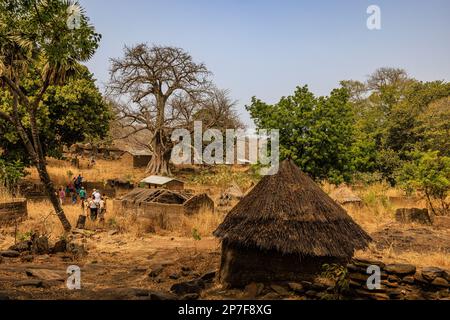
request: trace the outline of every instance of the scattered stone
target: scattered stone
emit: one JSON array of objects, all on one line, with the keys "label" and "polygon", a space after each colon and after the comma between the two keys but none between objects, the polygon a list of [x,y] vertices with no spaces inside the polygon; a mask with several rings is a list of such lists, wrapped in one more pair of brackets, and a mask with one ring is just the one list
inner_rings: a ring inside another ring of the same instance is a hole
[{"label": "scattered stone", "polygon": [[80,245],[72,242],[67,244],[67,252],[69,252],[75,256],[76,257],[80,258],[86,256],[88,253],[86,249],[83,245]]},{"label": "scattered stone", "polygon": [[63,253],[67,251],[67,240],[63,239],[62,239],[58,241],[57,241],[54,246],[52,250],[53,253]]},{"label": "scattered stone", "polygon": [[43,281],[41,280],[35,279],[31,279],[29,280],[25,280],[16,282],[15,285],[17,287],[35,287],[37,288],[42,287],[43,283]]},{"label": "scattered stone", "polygon": [[440,287],[446,287],[444,288],[450,287],[450,286],[447,280],[443,278],[439,277],[435,278],[432,282],[432,285]]},{"label": "scattered stone", "polygon": [[18,243],[10,247],[8,250],[16,251],[22,253],[22,252],[26,252],[31,250],[31,243],[28,241],[24,241],[19,243]]},{"label": "scattered stone", "polygon": [[191,268],[187,266],[183,266],[181,269],[182,271],[187,272],[192,272],[192,268]]},{"label": "scattered stone", "polygon": [[303,288],[302,284],[298,283],[290,282],[292,283],[288,283],[289,288],[294,292],[297,293],[302,293],[304,292],[304,288]]},{"label": "scattered stone", "polygon": [[5,251],[0,251],[0,256],[2,256],[8,258],[16,258],[20,256],[20,253],[17,251],[12,250],[9,250]]},{"label": "scattered stone", "polygon": [[58,273],[54,271],[50,270],[42,269],[27,269],[26,272],[27,276],[35,278],[40,280],[55,281],[61,281],[61,282],[65,281],[65,276],[62,275],[62,273]]},{"label": "scattered stone", "polygon": [[196,293],[200,294],[200,293],[204,288],[205,290],[205,283],[201,280],[194,280],[192,281],[184,282],[176,284],[173,285],[170,290],[174,293],[180,296],[187,294]]},{"label": "scattered stone", "polygon": [[401,279],[398,276],[394,275],[389,275],[387,281],[391,283],[396,283],[400,282]]},{"label": "scattered stone", "polygon": [[188,277],[188,276],[192,275],[192,271],[182,271],[181,275],[184,277]]},{"label": "scattered stone", "polygon": [[153,292],[153,291],[149,293],[150,300],[160,301],[171,300],[177,300],[177,297],[171,293],[167,292]]},{"label": "scattered stone", "polygon": [[285,288],[284,287],[279,285],[274,284],[270,286],[272,290],[276,292],[278,294],[282,296],[286,296],[290,295],[289,291]]},{"label": "scattered stone", "polygon": [[206,282],[212,282],[216,276],[216,271],[214,270],[215,271],[211,271],[206,273],[200,277],[200,279]]},{"label": "scattered stone", "polygon": [[248,285],[245,288],[246,295],[251,299],[257,298],[257,297],[261,295],[261,294],[264,289],[264,284],[260,283],[252,283]]},{"label": "scattered stone", "polygon": [[399,286],[400,285],[396,282],[382,281],[381,283],[382,285],[387,287],[390,288],[398,288]]},{"label": "scattered stone", "polygon": [[423,284],[427,285],[430,283],[425,279],[423,278],[421,274],[418,273],[414,275],[414,278],[415,282],[416,282]]},{"label": "scattered stone", "polygon": [[43,255],[49,253],[49,242],[48,237],[44,236],[40,236],[42,237],[38,237],[35,239],[33,239],[31,249],[32,252],[39,255]]},{"label": "scattered stone", "polygon": [[149,277],[154,278],[158,277],[162,272],[164,270],[163,266],[159,265],[152,267],[150,273],[149,272]]},{"label": "scattered stone", "polygon": [[422,277],[426,280],[430,282],[432,282],[437,278],[439,277],[444,278],[445,276],[445,272],[443,269],[432,267],[427,267],[429,268],[424,268],[422,271]]},{"label": "scattered stone", "polygon": [[173,280],[178,280],[180,277],[180,275],[176,273],[169,275],[169,278]]},{"label": "scattered stone", "polygon": [[201,296],[197,293],[193,293],[191,294],[187,294],[182,297],[181,300],[185,300],[190,301],[198,300],[200,297]]},{"label": "scattered stone", "polygon": [[412,275],[416,273],[416,267],[412,265],[408,264],[390,264],[385,266],[385,271],[389,273],[391,273],[402,276]]},{"label": "scattered stone", "polygon": [[406,276],[408,277],[404,277],[402,280],[402,282],[409,284],[414,284],[415,280],[413,276]]},{"label": "scattered stone", "polygon": [[312,283],[308,281],[302,281],[300,282],[302,286],[303,286],[305,290],[309,290],[312,286]]}]

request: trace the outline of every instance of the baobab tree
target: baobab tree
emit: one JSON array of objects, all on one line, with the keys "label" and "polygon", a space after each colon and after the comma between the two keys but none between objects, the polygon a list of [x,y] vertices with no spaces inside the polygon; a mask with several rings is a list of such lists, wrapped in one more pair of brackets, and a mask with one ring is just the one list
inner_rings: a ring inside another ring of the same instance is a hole
[{"label": "baobab tree", "polygon": [[117,105],[122,106],[119,113],[121,122],[134,129],[130,132],[135,134],[146,130],[150,136],[149,144],[153,155],[147,169],[148,173],[166,175],[170,174],[169,164],[171,152],[170,132],[184,112],[188,112],[189,104],[193,107],[194,103],[201,101],[211,88],[210,73],[204,64],[194,62],[192,57],[182,49],[174,47],[152,46],[145,44],[141,44],[131,47],[125,47],[125,54],[123,58],[112,59],[111,76],[109,87],[109,94],[116,97]]},{"label": "baobab tree", "polygon": [[[53,85],[64,84],[67,77],[76,72],[80,66],[79,62],[86,61],[92,56],[97,48],[100,37],[89,23],[81,7],[71,1],[49,0],[2,0],[0,4],[0,83],[9,93],[9,98],[6,104],[0,106],[0,118],[15,129],[25,147],[32,164],[36,167],[37,171],[55,211],[63,226],[65,231],[71,231],[71,226],[65,215],[46,167],[46,156],[40,137],[40,128],[37,119],[43,100],[48,88]],[[26,81],[31,73],[38,75],[38,80],[31,85]]]}]

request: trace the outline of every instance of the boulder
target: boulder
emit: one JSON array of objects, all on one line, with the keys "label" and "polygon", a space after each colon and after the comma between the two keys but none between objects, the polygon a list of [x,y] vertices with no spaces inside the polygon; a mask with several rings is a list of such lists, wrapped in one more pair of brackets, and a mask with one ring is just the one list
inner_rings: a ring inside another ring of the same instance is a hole
[{"label": "boulder", "polygon": [[212,282],[216,276],[216,272],[217,273],[214,269],[213,271],[210,271],[201,276],[201,278],[200,279],[206,282]]},{"label": "boulder", "polygon": [[396,221],[402,223],[411,223],[413,222],[422,224],[427,225],[431,225],[432,223],[428,210],[429,209],[409,208],[401,208],[396,210]]},{"label": "boulder", "polygon": [[416,272],[416,267],[412,265],[408,264],[390,264],[385,266],[385,271],[391,274],[393,274],[401,276],[414,275]]},{"label": "boulder", "polygon": [[410,284],[414,284],[415,280],[413,276],[407,276],[403,278],[402,281],[403,283]]},{"label": "boulder", "polygon": [[439,277],[438,277],[434,279],[431,284],[434,286],[442,287],[446,288],[450,287],[449,283],[446,279]]},{"label": "boulder", "polygon": [[26,272],[27,276],[42,280],[55,281],[59,281],[64,282],[66,278],[64,272],[59,273],[51,270],[43,269],[27,269]]},{"label": "boulder", "polygon": [[431,282],[437,278],[439,277],[444,278],[445,278],[445,270],[439,268],[433,267],[427,267],[422,270],[422,277],[426,280],[430,282]]},{"label": "boulder", "polygon": [[153,291],[149,293],[150,300],[160,301],[171,300],[177,300],[177,296],[173,295],[172,293],[166,292],[159,292]]},{"label": "boulder", "polygon": [[53,253],[63,253],[67,251],[67,244],[68,244],[67,240],[63,239],[62,239],[58,241],[57,241],[54,246],[52,250]]},{"label": "boulder", "polygon": [[13,250],[8,250],[4,251],[0,251],[0,256],[8,258],[16,258],[20,256],[20,252]]},{"label": "boulder", "polygon": [[34,238],[32,243],[31,250],[31,251],[36,254],[41,255],[48,254],[50,250],[49,249],[49,242],[48,237],[44,236],[40,236],[42,237],[37,237],[35,240]]},{"label": "boulder", "polygon": [[16,282],[15,285],[17,287],[32,287],[39,288],[43,287],[43,281],[38,279],[28,279],[30,280],[25,280]]},{"label": "boulder", "polygon": [[200,280],[196,280],[175,284],[171,287],[170,291],[180,296],[182,296],[188,294],[195,293],[200,294],[202,290],[206,289],[205,288],[205,284],[203,280],[199,279]]},{"label": "boulder", "polygon": [[26,252],[31,250],[31,243],[28,241],[22,241],[10,247],[8,250],[16,251],[22,253],[22,252]]},{"label": "boulder", "polygon": [[286,296],[290,295],[290,293],[287,289],[282,286],[274,284],[270,286],[273,291],[282,296]]},{"label": "boulder", "polygon": [[252,284],[248,284],[245,288],[246,295],[251,299],[257,298],[257,297],[261,295],[261,294],[264,289],[264,284],[258,283],[250,283]]},{"label": "boulder", "polygon": [[151,269],[150,274],[149,272],[149,277],[154,278],[158,277],[162,272],[164,269],[164,267],[160,265],[156,265],[158,266],[153,266]]}]

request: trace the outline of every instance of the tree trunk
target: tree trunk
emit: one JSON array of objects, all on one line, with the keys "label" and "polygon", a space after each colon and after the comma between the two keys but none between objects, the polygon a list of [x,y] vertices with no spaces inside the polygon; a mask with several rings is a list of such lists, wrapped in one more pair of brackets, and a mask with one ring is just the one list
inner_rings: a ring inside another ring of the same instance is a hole
[{"label": "tree trunk", "polygon": [[48,173],[45,162],[39,161],[36,165],[41,181],[44,185],[47,194],[61,223],[63,227],[66,232],[70,232],[72,227],[65,214],[59,199],[56,193],[56,191]]},{"label": "tree trunk", "polygon": [[171,150],[166,144],[165,137],[162,130],[156,134],[153,144],[153,154],[150,162],[147,167],[147,173],[154,175],[170,176],[171,172],[169,164],[171,155]]}]

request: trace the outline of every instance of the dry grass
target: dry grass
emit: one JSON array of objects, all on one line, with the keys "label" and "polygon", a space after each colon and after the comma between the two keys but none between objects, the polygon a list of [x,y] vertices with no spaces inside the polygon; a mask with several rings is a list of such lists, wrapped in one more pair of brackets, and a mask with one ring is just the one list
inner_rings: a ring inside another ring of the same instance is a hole
[{"label": "dry grass", "polygon": [[[204,211],[197,215],[182,217],[178,224],[172,224],[162,221],[156,224],[145,219],[141,219],[129,212],[115,212],[110,201],[105,224],[87,222],[87,229],[93,229],[100,228],[120,231],[123,239],[138,239],[153,234],[172,237],[201,238],[210,237],[212,233],[223,220],[226,212],[218,213]],[[395,210],[400,207],[425,207],[424,202],[397,201],[393,204],[391,197],[403,197],[403,192],[383,184],[375,184],[364,188],[356,189],[355,193],[363,199],[365,205],[361,207],[354,206],[346,207],[349,214],[369,233],[377,232],[386,225],[393,222]],[[70,166],[67,162],[49,159],[48,171],[58,187],[67,183],[69,170],[76,176],[79,172],[89,181],[103,181],[114,178],[137,181],[146,176],[144,169],[134,169],[131,164],[99,160],[94,168],[86,170],[86,164],[81,164],[85,169],[79,170]],[[234,181],[244,190],[257,180],[247,172],[222,167],[213,172],[205,172],[184,177],[188,183],[188,188],[208,193],[216,200],[222,191]],[[54,240],[65,234],[60,223],[48,201],[28,201],[29,219],[18,226],[17,234],[19,239],[31,231],[38,231],[43,234],[47,234]],[[411,263],[420,267],[431,266],[450,268],[450,256],[437,248],[435,252],[419,253],[413,251],[396,253],[392,249],[376,250],[372,248],[364,252],[359,252],[357,256],[382,260],[388,263],[395,262]],[[64,205],[65,212],[70,222],[75,225],[81,212],[80,206]],[[4,190],[0,190],[0,201],[7,201],[12,199],[12,195]],[[328,193],[332,192],[335,186],[325,183],[321,187]],[[35,170],[30,170],[32,180],[39,180]],[[1,230],[13,236],[15,229]]]},{"label": "dry grass", "polygon": [[[97,164],[92,168],[88,169],[86,164],[82,162],[81,169],[76,168],[70,165],[70,163],[66,161],[49,158],[47,169],[56,187],[57,186],[65,186],[70,181],[70,177],[74,177],[81,173],[85,180],[85,181],[98,182],[103,182],[109,179],[119,179],[129,181],[139,181],[146,177],[145,168],[133,168],[132,164],[124,161],[115,161],[97,160]],[[36,168],[30,168],[29,171],[31,180],[39,181],[39,177]]]}]

